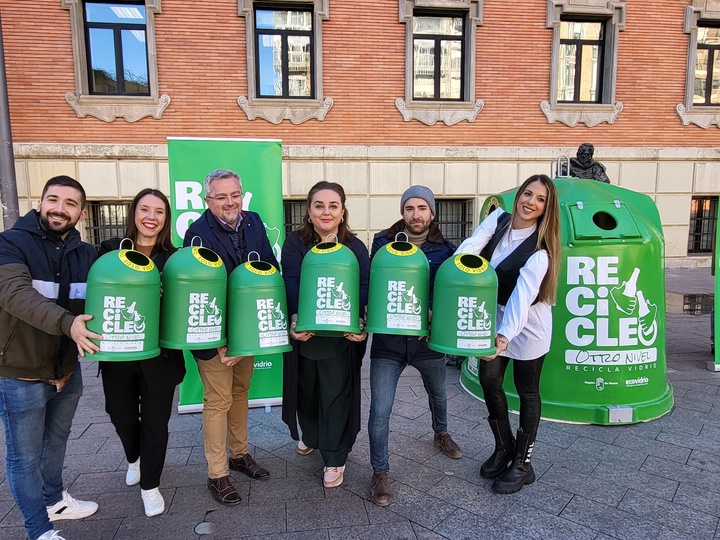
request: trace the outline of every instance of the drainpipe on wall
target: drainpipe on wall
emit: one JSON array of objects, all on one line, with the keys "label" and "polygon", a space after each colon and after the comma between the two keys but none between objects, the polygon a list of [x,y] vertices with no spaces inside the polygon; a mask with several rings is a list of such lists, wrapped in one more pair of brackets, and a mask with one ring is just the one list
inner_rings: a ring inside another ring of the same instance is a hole
[{"label": "drainpipe on wall", "polygon": [[2,201],[3,227],[6,231],[16,222],[19,216],[18,200],[10,119],[6,72],[2,30],[2,22],[0,17],[0,201]]}]

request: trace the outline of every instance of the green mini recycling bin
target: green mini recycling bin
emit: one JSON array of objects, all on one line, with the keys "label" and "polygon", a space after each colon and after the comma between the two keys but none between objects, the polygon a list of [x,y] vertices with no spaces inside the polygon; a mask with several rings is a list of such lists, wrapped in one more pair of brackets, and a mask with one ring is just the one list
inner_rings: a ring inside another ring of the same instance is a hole
[{"label": "green mini recycling bin", "polygon": [[360,313],[359,264],[355,255],[348,247],[336,242],[323,242],[310,249],[305,256],[301,265],[298,316],[295,332],[311,331],[320,336],[340,336],[346,333],[360,333],[359,320]]},{"label": "green mini recycling bin", "polygon": [[132,361],[153,358],[160,354],[159,338],[160,288],[160,274],[152,261],[141,252],[129,249],[122,249],[106,253],[94,263],[88,274],[86,298],[86,312],[94,317],[86,323],[90,331],[103,335],[99,343],[100,351],[88,356],[89,359],[107,361]]},{"label": "green mini recycling bin", "polygon": [[417,246],[406,241],[396,240],[380,248],[374,255],[371,263],[368,307],[366,331],[376,333],[403,335],[428,336],[429,286],[429,265],[427,257]]},{"label": "green mini recycling bin", "polygon": [[491,356],[496,353],[495,340],[495,329],[498,281],[494,269],[484,258],[476,255],[460,253],[446,260],[440,267],[435,275],[433,313],[430,336],[428,347],[433,350],[453,355]]},{"label": "green mini recycling bin", "polygon": [[[670,411],[673,405],[673,389],[666,376],[665,321],[664,239],[658,210],[651,197],[619,187],[591,180],[563,177],[554,179],[559,194],[562,253],[557,302],[553,309],[553,331],[551,349],[545,359],[541,378],[542,414],[546,418],[572,422],[607,424],[638,422],[654,419]],[[483,397],[478,380],[478,358],[468,358],[462,368],[461,383],[474,396]],[[481,211],[481,220],[497,207],[512,211],[516,189],[488,198]],[[510,371],[504,382],[510,408],[517,411],[519,402]]]},{"label": "green mini recycling bin", "polygon": [[220,257],[212,250],[199,246],[190,246],[178,250],[166,261],[161,278],[163,289],[161,303],[160,346],[177,349],[198,348],[210,348],[225,345],[225,327],[227,288],[227,272]]},{"label": "green mini recycling bin", "polygon": [[286,352],[292,349],[289,341],[287,307],[285,285],[280,273],[272,264],[258,260],[247,262],[236,267],[230,275],[228,289],[228,356],[256,356]]}]

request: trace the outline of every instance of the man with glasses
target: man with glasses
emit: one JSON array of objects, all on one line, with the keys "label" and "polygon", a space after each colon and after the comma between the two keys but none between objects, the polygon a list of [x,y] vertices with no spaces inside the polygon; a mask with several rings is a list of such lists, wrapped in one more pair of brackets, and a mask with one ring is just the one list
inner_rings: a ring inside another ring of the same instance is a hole
[{"label": "man with glasses", "polygon": [[[207,350],[193,351],[204,388],[203,407],[203,429],[205,453],[208,464],[208,488],[215,499],[222,504],[232,505],[241,503],[241,497],[230,481],[229,469],[239,471],[254,479],[267,479],[271,473],[256,462],[248,452],[247,424],[248,416],[248,392],[253,371],[254,356],[236,357],[227,356],[226,346]],[[209,208],[187,229],[183,246],[190,246],[194,237],[200,237],[204,247],[212,250],[220,256],[229,275],[238,265],[245,263],[250,252],[257,251],[261,260],[280,268],[268,239],[262,219],[257,213],[242,210],[243,196],[241,180],[237,173],[222,168],[209,173],[204,182],[205,199]],[[226,448],[231,452],[228,460]]]}]

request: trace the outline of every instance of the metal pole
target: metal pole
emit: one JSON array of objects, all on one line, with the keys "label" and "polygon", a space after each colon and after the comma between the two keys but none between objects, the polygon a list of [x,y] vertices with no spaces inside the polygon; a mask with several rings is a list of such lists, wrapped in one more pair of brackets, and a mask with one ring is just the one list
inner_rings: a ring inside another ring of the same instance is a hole
[{"label": "metal pole", "polygon": [[2,32],[2,22],[0,16],[0,201],[2,202],[3,226],[5,230],[9,229],[17,220],[19,216],[19,211],[12,139],[9,106],[5,60]]}]

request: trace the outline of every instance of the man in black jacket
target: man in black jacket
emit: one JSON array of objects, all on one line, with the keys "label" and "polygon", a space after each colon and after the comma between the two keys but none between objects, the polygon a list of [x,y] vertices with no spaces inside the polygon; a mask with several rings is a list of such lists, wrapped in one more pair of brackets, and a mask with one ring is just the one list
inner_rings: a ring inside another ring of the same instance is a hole
[{"label": "man in black jacket", "polygon": [[[230,481],[229,469],[237,470],[254,479],[267,479],[271,473],[256,462],[248,451],[247,423],[248,417],[248,392],[253,371],[254,356],[236,357],[227,356],[227,346],[208,350],[193,351],[203,385],[203,427],[205,454],[208,464],[208,489],[220,504],[233,505],[241,503],[241,497]],[[194,237],[200,237],[204,247],[212,250],[220,256],[229,275],[238,265],[245,263],[250,252],[257,252],[261,260],[279,268],[261,219],[257,213],[242,210],[243,196],[240,177],[234,171],[219,169],[208,174],[204,183],[205,198],[209,208],[189,228],[184,237],[184,246],[190,246]],[[229,460],[226,449],[230,452]]]},{"label": "man in black jacket", "polygon": [[12,228],[0,234],[0,415],[4,426],[7,451],[7,482],[22,516],[30,540],[60,539],[50,521],[84,518],[98,510],[96,502],[76,500],[63,489],[62,475],[66,446],[75,412],[83,389],[81,368],[77,357],[100,350],[89,338],[102,338],[86,329],[85,322],[93,317],[84,314],[85,290],[88,272],[96,257],[96,249],[82,241],[75,225],[85,217],[85,191],[77,181],[67,176],[59,176],[50,179],[45,185],[38,207],[19,219]]},{"label": "man in black jacket", "polygon": [[[447,431],[447,403],[445,387],[445,356],[428,348],[426,338],[386,334],[374,334],[372,339],[370,380],[371,390],[371,403],[368,429],[370,442],[371,464],[374,472],[371,483],[371,495],[373,502],[379,506],[388,506],[392,501],[392,494],[388,483],[389,463],[388,439],[389,433],[389,421],[399,377],[408,364],[414,366],[421,374],[428,398],[435,435],[433,441],[449,458],[458,459],[462,457],[462,452]],[[454,244],[446,240],[434,220],[436,211],[434,195],[430,189],[417,184],[406,190],[401,197],[401,219],[390,228],[375,235],[372,247],[371,256],[389,242],[393,241],[397,233],[402,232],[408,235],[408,240],[424,252],[429,262],[431,301],[435,275],[440,265],[453,254],[456,248]]]}]

